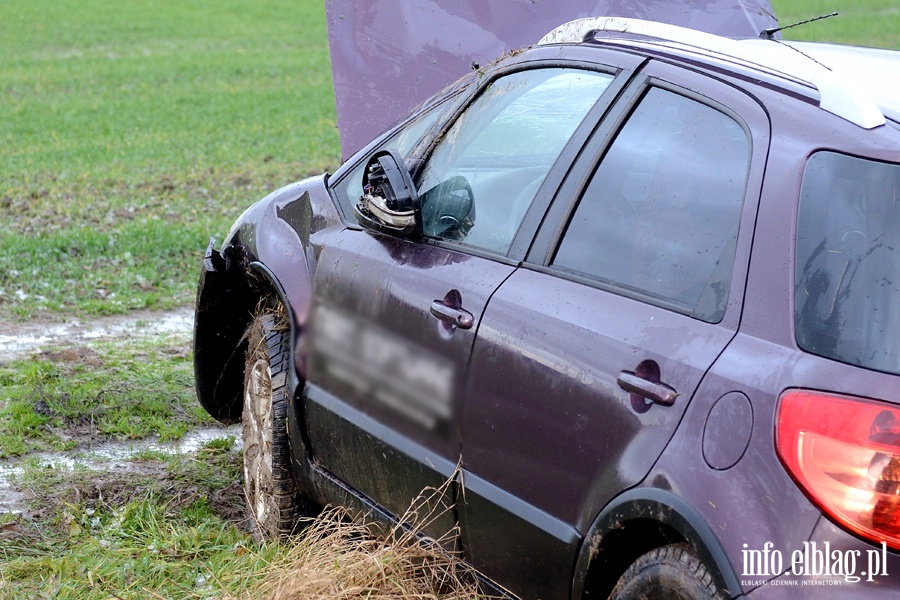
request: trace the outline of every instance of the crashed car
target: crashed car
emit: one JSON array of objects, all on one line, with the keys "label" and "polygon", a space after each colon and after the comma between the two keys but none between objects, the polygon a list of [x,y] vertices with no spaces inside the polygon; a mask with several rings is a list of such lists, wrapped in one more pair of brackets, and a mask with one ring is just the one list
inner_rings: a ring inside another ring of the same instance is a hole
[{"label": "crashed car", "polygon": [[736,40],[648,21],[593,17],[564,24],[534,46],[479,69],[439,93],[329,174],[288,185],[253,205],[238,220],[218,250],[212,240],[204,258],[196,308],[195,367],[199,402],[218,421],[243,424],[245,491],[250,512],[263,536],[287,536],[314,507],[337,503],[376,520],[396,521],[423,489],[440,489],[449,508],[425,521],[423,532],[458,550],[491,590],[525,598],[858,598],[900,591],[900,335],[900,69],[900,52],[766,39]]}]

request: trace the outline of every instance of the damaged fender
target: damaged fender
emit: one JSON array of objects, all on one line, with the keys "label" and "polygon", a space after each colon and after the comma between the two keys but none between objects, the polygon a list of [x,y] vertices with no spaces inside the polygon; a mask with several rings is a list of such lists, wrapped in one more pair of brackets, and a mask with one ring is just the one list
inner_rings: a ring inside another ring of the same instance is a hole
[{"label": "damaged fender", "polygon": [[194,363],[197,395],[200,403],[211,416],[225,424],[240,421],[243,398],[244,360],[247,348],[246,331],[260,302],[275,295],[287,308],[292,327],[292,351],[296,364],[290,380],[294,390],[303,377],[303,355],[297,352],[296,336],[305,326],[311,298],[312,275],[317,254],[312,239],[315,234],[329,226],[342,226],[325,186],[325,175],[288,185],[274,192],[248,209],[234,224],[220,250],[215,249],[215,240],[211,238],[205,254],[199,281],[194,326]]}]

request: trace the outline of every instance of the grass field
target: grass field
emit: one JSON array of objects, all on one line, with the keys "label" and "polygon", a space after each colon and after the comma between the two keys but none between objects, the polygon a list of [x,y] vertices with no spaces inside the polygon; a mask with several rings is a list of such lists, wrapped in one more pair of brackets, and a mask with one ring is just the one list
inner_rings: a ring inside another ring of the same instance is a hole
[{"label": "grass field", "polygon": [[[337,166],[339,154],[322,0],[12,0],[0,3],[0,287],[0,322],[59,319],[180,306],[192,303],[201,255],[210,234],[222,238],[235,217],[254,200],[284,183]],[[188,336],[64,347],[22,361],[0,356],[0,460],[16,457],[23,469],[15,484],[30,498],[25,514],[0,514],[0,598],[258,598],[305,588],[333,598],[341,585],[347,597],[395,597],[423,592],[396,586],[395,558],[410,558],[389,545],[367,541],[359,530],[335,528],[333,520],[293,547],[255,543],[236,523],[241,520],[240,455],[230,438],[217,439],[184,456],[147,452],[123,462],[123,470],[59,469],[38,463],[34,451],[90,452],[91,445],[107,440],[177,439],[190,429],[211,424],[194,400]],[[900,48],[900,7],[888,0],[777,0],[773,6],[784,24],[839,10],[842,16],[787,30],[784,37]],[[340,579],[363,563],[378,566],[377,581]],[[472,590],[463,586],[440,597],[472,597]],[[411,563],[399,562],[400,572],[423,561],[414,551]],[[324,568],[328,581],[310,580],[322,572],[298,569]]]},{"label": "grass field", "polygon": [[851,2],[836,0],[773,0],[772,5],[781,25],[787,25],[834,12],[838,12],[839,16],[785,30],[783,34],[786,39],[800,39],[896,49],[900,49],[900,4],[886,0],[855,0]]},{"label": "grass field", "polygon": [[222,237],[235,217],[251,202],[276,187],[337,165],[339,151],[322,1],[277,0],[109,1],[36,0],[0,3],[0,123],[0,213],[5,218],[0,236],[0,314],[27,319],[46,311],[58,314],[122,313],[135,308],[166,308],[192,301],[199,257],[210,235]]}]

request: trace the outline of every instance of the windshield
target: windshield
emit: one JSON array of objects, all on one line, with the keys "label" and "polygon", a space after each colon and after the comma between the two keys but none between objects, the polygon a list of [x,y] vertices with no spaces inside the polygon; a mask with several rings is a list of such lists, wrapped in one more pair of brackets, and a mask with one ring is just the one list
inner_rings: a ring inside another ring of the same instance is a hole
[{"label": "windshield", "polygon": [[795,310],[797,343],[805,350],[844,362],[900,375],[900,217],[900,165],[852,157],[832,152],[819,152],[812,156],[807,165],[802,184],[797,236]]}]

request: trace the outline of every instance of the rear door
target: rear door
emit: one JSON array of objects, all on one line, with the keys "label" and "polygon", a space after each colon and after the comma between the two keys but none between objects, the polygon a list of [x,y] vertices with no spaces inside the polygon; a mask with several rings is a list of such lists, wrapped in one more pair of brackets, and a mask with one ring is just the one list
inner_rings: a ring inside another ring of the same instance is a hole
[{"label": "rear door", "polygon": [[[485,84],[485,89],[443,135],[421,170],[417,183],[426,239],[413,241],[354,229],[345,230],[323,248],[316,271],[306,409],[312,452],[319,464],[343,481],[397,515],[402,515],[424,487],[438,487],[453,475],[460,456],[459,405],[465,386],[475,335],[490,296],[518,266],[509,248],[525,213],[558,158],[615,77],[612,73],[555,66],[514,71]],[[456,522],[454,513],[446,510],[425,528],[430,535],[441,538]]]},{"label": "rear door", "polygon": [[493,297],[483,317],[472,359],[471,390],[462,418],[465,500],[461,502],[462,536],[467,558],[513,590],[531,589],[538,598],[566,597],[576,549],[595,515],[614,496],[642,480],[669,441],[699,381],[737,329],[753,222],[768,145],[766,115],[753,100],[726,84],[661,63],[649,63],[588,145],[550,208],[524,267],[510,276]]}]

